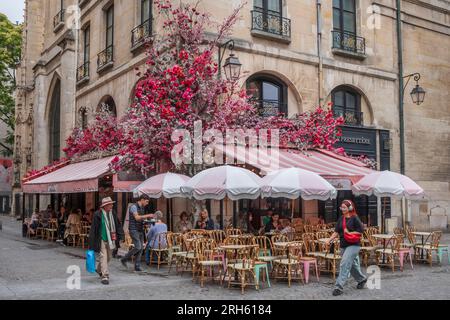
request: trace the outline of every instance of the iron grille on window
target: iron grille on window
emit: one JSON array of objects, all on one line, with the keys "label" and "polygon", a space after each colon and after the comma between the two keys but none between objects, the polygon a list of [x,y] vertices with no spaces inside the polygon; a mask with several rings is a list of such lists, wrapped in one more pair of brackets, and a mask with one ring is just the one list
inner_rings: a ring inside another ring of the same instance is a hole
[{"label": "iron grille on window", "polygon": [[268,33],[278,35],[287,38],[291,38],[291,20],[283,17],[277,12],[268,10],[264,10],[261,8],[256,8],[256,10],[251,11],[252,15],[252,30],[262,31]]},{"label": "iron grille on window", "polygon": [[286,113],[286,104],[279,102],[281,101],[275,100],[258,100],[252,99],[251,102],[253,102],[258,110],[260,116],[265,117],[277,116],[281,113]]},{"label": "iron grille on window", "polygon": [[100,69],[108,64],[113,62],[113,45],[109,46],[104,50],[98,54],[98,69]]},{"label": "iron grille on window", "polygon": [[333,106],[333,112],[335,117],[343,117],[345,125],[353,125],[358,126],[363,124],[363,112],[352,110],[345,110],[345,109],[341,107]]},{"label": "iron grille on window", "polygon": [[132,36],[131,40],[132,44],[132,47],[135,47],[139,45],[144,42],[147,38],[151,36],[152,28],[152,19],[148,19],[140,25],[136,27],[132,30]]},{"label": "iron grille on window", "polygon": [[84,64],[79,67],[78,66],[77,73],[77,82],[78,82],[85,79],[89,77],[89,62],[85,62]]},{"label": "iron grille on window", "polygon": [[333,44],[333,48],[356,53],[361,54],[365,54],[365,40],[363,37],[359,37],[352,33],[340,31],[341,30],[334,30],[332,32]]}]

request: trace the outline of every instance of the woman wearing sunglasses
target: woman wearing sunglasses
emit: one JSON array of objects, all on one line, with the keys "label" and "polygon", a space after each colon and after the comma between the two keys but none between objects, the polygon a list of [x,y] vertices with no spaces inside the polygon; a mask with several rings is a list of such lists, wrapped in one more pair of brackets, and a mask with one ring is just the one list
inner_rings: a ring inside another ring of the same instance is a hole
[{"label": "woman wearing sunglasses", "polygon": [[340,272],[335,284],[333,295],[336,296],[343,294],[343,288],[350,274],[357,282],[357,289],[363,289],[367,281],[367,277],[361,272],[359,256],[361,235],[364,231],[364,227],[357,215],[354,203],[349,200],[344,200],[340,207],[342,214],[337,223],[335,229],[335,231],[327,242],[329,246],[331,241],[339,237],[340,241],[341,253]]}]

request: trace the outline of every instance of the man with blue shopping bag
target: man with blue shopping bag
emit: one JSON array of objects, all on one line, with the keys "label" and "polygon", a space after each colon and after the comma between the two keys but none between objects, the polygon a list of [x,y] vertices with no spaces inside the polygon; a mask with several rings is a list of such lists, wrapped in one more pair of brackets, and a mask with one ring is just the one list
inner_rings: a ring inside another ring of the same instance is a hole
[{"label": "man with blue shopping bag", "polygon": [[101,276],[101,283],[106,285],[109,284],[109,275],[108,264],[111,260],[112,252],[115,248],[117,239],[124,240],[124,233],[121,225],[117,217],[112,210],[114,202],[110,197],[105,197],[102,201],[100,208],[94,215],[89,236],[89,250],[94,250],[98,255],[99,261],[96,272]]}]

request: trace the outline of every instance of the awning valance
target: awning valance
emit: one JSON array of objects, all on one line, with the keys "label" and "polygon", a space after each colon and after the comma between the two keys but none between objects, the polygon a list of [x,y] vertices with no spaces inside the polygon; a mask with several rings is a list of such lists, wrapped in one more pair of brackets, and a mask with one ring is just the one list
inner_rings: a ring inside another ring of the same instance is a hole
[{"label": "awning valance", "polygon": [[60,169],[23,184],[23,189],[24,193],[38,194],[36,193],[47,194],[76,193],[91,192],[98,191],[98,179],[104,175],[110,173],[111,170],[109,165],[114,157],[93,160],[70,164]]}]

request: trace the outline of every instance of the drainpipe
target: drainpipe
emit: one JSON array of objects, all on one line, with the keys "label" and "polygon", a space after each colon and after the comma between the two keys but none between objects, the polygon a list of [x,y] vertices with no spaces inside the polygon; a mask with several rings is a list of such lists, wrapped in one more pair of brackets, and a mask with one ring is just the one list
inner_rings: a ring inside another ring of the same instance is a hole
[{"label": "drainpipe", "polygon": [[[400,168],[401,174],[405,174],[405,143],[404,120],[404,94],[403,89],[404,85],[403,76],[403,55],[402,32],[401,9],[401,0],[396,0],[396,5],[397,9],[396,13],[397,31],[397,37],[398,59],[398,69],[399,85],[398,89],[399,105],[400,136]],[[405,200],[406,199],[402,198],[401,206],[402,220],[402,226],[405,227],[406,221],[406,215],[405,217],[406,205]]]},{"label": "drainpipe", "polygon": [[320,107],[323,103],[322,89],[323,77],[323,60],[321,47],[322,43],[322,27],[321,6],[321,0],[316,0],[317,16],[317,52],[319,60],[318,71],[318,100]]},{"label": "drainpipe", "polygon": [[400,168],[401,174],[405,174],[405,142],[404,121],[403,86],[404,86],[403,77],[403,55],[402,32],[401,9],[401,0],[396,0],[396,4],[397,10],[396,14],[397,18],[397,37],[398,59],[398,68],[399,86],[398,90],[399,104],[399,110],[400,132]]}]

